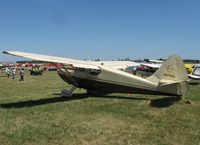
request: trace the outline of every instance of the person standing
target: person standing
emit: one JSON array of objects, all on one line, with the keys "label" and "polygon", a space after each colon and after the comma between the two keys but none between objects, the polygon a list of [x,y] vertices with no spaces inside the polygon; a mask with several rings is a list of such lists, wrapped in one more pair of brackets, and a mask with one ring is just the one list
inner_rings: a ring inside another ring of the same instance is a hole
[{"label": "person standing", "polygon": [[6,71],[5,69],[8,79],[10,76],[10,68],[6,67]]},{"label": "person standing", "polygon": [[24,69],[22,67],[19,74],[20,76],[20,80],[18,81],[24,81]]},{"label": "person standing", "polygon": [[16,72],[16,68],[12,68],[12,78],[15,79]]}]

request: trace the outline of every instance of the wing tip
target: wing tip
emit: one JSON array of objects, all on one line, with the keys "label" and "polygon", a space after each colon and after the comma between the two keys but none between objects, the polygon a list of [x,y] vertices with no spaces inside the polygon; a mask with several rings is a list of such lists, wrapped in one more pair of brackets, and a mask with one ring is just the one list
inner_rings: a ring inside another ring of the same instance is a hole
[{"label": "wing tip", "polygon": [[10,53],[8,51],[4,51],[1,53],[8,54]]}]

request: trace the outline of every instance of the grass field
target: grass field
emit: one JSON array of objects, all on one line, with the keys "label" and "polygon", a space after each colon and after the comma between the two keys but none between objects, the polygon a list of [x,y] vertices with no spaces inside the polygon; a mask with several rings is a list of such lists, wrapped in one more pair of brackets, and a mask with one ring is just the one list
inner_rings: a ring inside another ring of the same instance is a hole
[{"label": "grass field", "polygon": [[[70,87],[57,76],[56,72],[48,72],[41,76],[30,76],[26,73],[24,82],[19,82],[17,78],[16,80],[9,79],[0,74],[0,145],[53,145],[57,144],[62,145],[77,145],[81,144],[86,145],[126,145],[130,144],[141,145],[200,145],[200,85],[194,86],[190,86],[190,90],[185,99],[190,100],[191,103],[186,103],[182,100],[174,103],[171,98],[164,96],[133,95],[131,94],[112,94],[100,97],[90,96],[85,94],[85,89],[77,90],[74,98],[60,98],[60,90]],[[149,99],[153,100],[149,105]]]}]

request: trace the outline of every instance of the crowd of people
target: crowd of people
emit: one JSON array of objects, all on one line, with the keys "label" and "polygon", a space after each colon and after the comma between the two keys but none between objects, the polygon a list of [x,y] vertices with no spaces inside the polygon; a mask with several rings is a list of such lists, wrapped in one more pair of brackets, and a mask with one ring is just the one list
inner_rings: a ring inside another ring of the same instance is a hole
[{"label": "crowd of people", "polygon": [[45,67],[41,68],[40,66],[36,65],[29,67],[16,67],[18,66],[9,67],[11,66],[2,68],[1,67],[0,71],[5,74],[6,74],[7,79],[8,78],[15,79],[19,77],[19,81],[24,81],[25,70],[26,71],[31,73],[29,74],[34,76],[38,75],[42,75],[47,69],[47,67]]},{"label": "crowd of people", "polygon": [[[5,70],[5,72],[8,78],[12,77],[12,79],[15,79],[16,77],[16,72],[17,72],[16,68],[13,67],[13,68],[6,67]],[[19,75],[20,77],[19,81],[24,81],[24,70],[22,67],[19,71]]]}]

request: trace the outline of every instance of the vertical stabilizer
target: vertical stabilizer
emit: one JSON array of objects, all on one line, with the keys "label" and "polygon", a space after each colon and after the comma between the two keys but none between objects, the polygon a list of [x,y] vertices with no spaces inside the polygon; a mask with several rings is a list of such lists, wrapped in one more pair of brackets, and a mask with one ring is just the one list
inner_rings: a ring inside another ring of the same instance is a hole
[{"label": "vertical stabilizer", "polygon": [[163,92],[176,95],[181,96],[187,93],[188,87],[187,82],[188,78],[186,69],[182,60],[179,56],[175,55],[171,55],[156,72],[151,76],[147,78],[148,80],[153,82],[158,83],[158,85],[157,90]]}]

